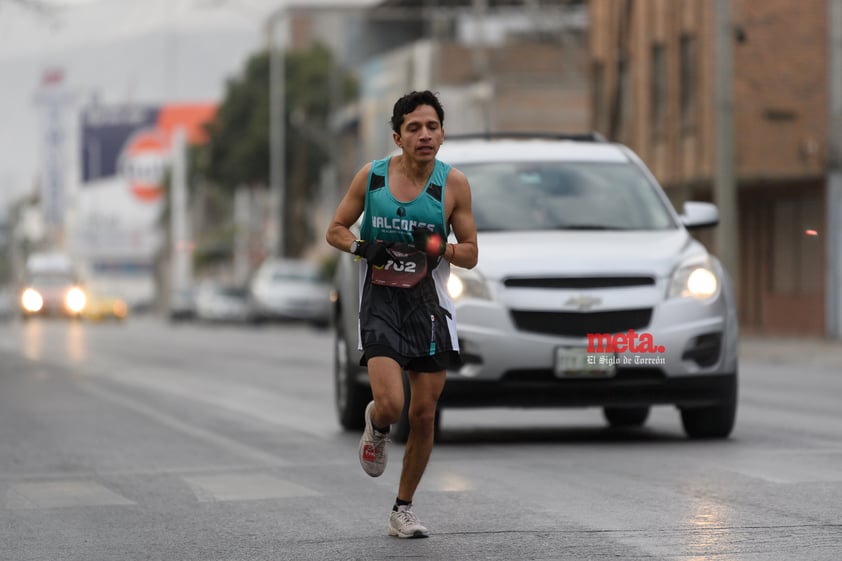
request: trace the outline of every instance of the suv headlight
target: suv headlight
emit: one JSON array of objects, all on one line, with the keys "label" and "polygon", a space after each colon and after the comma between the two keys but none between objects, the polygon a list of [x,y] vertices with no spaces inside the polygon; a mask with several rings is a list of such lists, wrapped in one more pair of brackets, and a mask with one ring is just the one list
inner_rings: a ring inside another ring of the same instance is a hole
[{"label": "suv headlight", "polygon": [[458,300],[462,298],[473,298],[487,300],[491,300],[491,293],[485,280],[481,274],[474,269],[469,270],[451,265],[450,276],[447,283],[447,289],[449,293],[454,300]]},{"label": "suv headlight", "polygon": [[708,255],[687,260],[678,267],[672,276],[667,297],[672,298],[693,298],[699,300],[708,300],[718,295],[720,283]]}]

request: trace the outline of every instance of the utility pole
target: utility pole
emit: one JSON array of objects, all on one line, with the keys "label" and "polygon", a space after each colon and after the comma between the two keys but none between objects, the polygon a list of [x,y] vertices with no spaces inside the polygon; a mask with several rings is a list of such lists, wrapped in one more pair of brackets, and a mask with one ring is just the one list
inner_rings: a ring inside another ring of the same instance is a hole
[{"label": "utility pole", "polygon": [[715,233],[716,254],[733,280],[735,287],[739,287],[739,238],[737,224],[738,201],[735,174],[735,153],[733,93],[733,58],[732,54],[733,34],[731,15],[731,0],[716,0],[715,11],[715,163],[714,200],[718,207],[720,215],[720,221]]},{"label": "utility pole", "polygon": [[474,72],[476,77],[483,85],[485,90],[489,91],[489,95],[481,100],[484,132],[489,133],[492,129],[492,104],[494,92],[491,86],[491,77],[488,48],[490,48],[486,38],[486,32],[488,9],[488,0],[472,0],[473,16],[476,28],[476,34],[471,52]]},{"label": "utility pole", "polygon": [[172,142],[172,163],[170,195],[171,261],[170,294],[174,294],[191,286],[193,275],[192,261],[193,255],[193,242],[188,215],[188,198],[187,177],[188,173],[186,132],[183,126],[179,126],[173,133]]},{"label": "utility pole", "polygon": [[285,104],[286,70],[285,66],[288,13],[286,6],[282,6],[268,17],[267,31],[270,60],[270,192],[269,200],[270,214],[269,254],[274,257],[283,257],[286,252],[286,198],[287,194],[286,183],[286,145],[285,141],[286,131]]},{"label": "utility pole", "polygon": [[826,330],[829,337],[835,339],[842,339],[842,3],[834,0],[828,1],[828,71],[829,93],[829,144],[828,165],[826,181],[826,199],[827,203],[826,232],[819,233],[826,238],[827,264],[826,287]]},{"label": "utility pole", "polygon": [[234,283],[240,285],[245,285],[248,279],[250,264],[249,259],[250,255],[252,204],[252,196],[248,187],[241,185],[236,190],[234,196],[234,217],[235,229],[234,252]]}]

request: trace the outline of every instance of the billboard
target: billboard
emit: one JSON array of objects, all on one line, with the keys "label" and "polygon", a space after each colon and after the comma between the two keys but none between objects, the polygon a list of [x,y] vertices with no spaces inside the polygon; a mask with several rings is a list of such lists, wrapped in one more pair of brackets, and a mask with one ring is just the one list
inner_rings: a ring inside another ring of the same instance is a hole
[{"label": "billboard", "polygon": [[205,141],[205,134],[202,125],[212,119],[217,108],[214,103],[154,106],[138,105],[93,106],[83,110],[81,128],[81,178],[78,201],[79,249],[87,255],[142,260],[151,258],[157,250],[160,237],[159,217],[164,204],[164,183],[170,160],[170,147],[173,131],[180,126],[184,126],[189,141],[195,143]]},{"label": "billboard", "polygon": [[154,262],[164,237],[165,226],[160,217],[165,205],[165,183],[171,160],[171,146],[175,129],[182,127],[189,143],[201,143],[207,139],[203,125],[214,117],[217,105],[213,103],[192,103],[188,104],[146,105],[133,104],[88,106],[81,112],[80,167],[80,180],[76,207],[77,215],[74,240],[75,252],[86,261],[89,271],[94,275],[102,274],[152,277]]}]

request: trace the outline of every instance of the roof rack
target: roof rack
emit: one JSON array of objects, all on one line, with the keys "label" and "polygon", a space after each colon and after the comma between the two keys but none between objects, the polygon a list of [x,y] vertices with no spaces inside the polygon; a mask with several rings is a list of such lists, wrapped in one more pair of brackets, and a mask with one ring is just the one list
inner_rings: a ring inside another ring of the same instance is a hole
[{"label": "roof rack", "polygon": [[536,132],[524,132],[520,131],[504,132],[495,132],[484,132],[446,135],[446,139],[451,140],[483,139],[487,140],[500,139],[537,139],[560,140],[570,140],[584,142],[598,142],[603,143],[608,141],[600,132],[568,133]]}]

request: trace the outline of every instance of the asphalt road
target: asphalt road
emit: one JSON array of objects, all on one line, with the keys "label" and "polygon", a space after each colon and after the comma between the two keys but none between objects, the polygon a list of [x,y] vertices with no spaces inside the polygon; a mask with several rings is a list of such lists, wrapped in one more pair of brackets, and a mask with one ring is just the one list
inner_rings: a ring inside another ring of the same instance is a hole
[{"label": "asphalt road", "polygon": [[172,326],[155,318],[134,318],[124,325],[42,321],[0,323],[0,561],[222,560],[597,560],[842,560],[842,359],[838,347],[755,341],[743,345],[740,409],[733,437],[723,441],[687,441],[673,408],[655,408],[644,429],[621,431],[607,429],[598,410],[444,410],[441,435],[414,508],[433,534],[427,540],[399,540],[386,536],[388,513],[396,491],[401,445],[391,447],[391,464],[382,478],[372,480],[361,471],[356,455],[358,435],[339,430],[332,409],[330,333],[290,324],[263,328],[197,325]]}]

